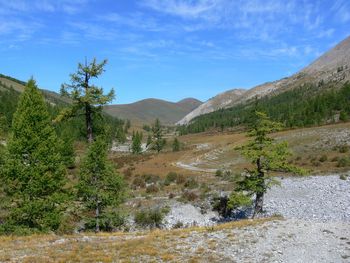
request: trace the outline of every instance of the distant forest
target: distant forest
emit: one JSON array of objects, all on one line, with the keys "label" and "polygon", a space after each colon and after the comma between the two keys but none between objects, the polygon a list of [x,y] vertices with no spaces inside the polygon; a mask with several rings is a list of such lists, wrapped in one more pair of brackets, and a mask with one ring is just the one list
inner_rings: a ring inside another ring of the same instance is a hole
[{"label": "distant forest", "polygon": [[[0,127],[5,134],[11,130],[13,115],[16,110],[20,94],[21,93],[7,86],[0,81]],[[84,120],[83,116],[77,118],[73,118],[69,120],[55,124],[54,126],[59,137],[63,137],[74,141],[77,140],[83,140],[86,136]],[[102,116],[95,116],[95,122],[94,129],[96,134],[105,134],[108,139],[111,140],[115,137],[115,130],[122,130],[124,123],[124,121],[113,117],[107,114],[103,114]],[[48,93],[42,92],[47,101],[48,110],[53,120],[55,119],[60,112],[68,104],[63,101],[61,101],[55,97],[50,97]],[[0,75],[25,86],[27,83],[3,75]]]},{"label": "distant forest", "polygon": [[217,111],[196,117],[188,126],[180,126],[178,129],[181,135],[189,133],[194,133],[203,132],[212,129],[222,129],[239,125],[249,125],[251,122],[256,111],[265,112],[273,120],[283,123],[287,128],[298,127],[305,127],[324,124],[326,123],[339,121],[347,121],[350,113],[350,83],[346,83],[340,88],[324,87],[320,88],[319,86],[312,84],[305,84],[304,86],[272,96],[267,96],[260,99],[256,99],[244,104],[225,109],[221,109]]}]

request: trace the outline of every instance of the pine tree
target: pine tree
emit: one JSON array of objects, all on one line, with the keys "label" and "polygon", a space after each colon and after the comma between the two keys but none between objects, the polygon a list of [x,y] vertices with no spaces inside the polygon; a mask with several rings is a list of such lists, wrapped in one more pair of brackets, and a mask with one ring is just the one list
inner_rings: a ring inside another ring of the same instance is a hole
[{"label": "pine tree", "polygon": [[254,138],[241,148],[240,149],[243,155],[250,160],[255,167],[253,170],[246,169],[247,173],[243,178],[237,182],[237,187],[230,197],[229,204],[231,208],[236,208],[240,206],[245,206],[251,203],[251,199],[255,196],[253,217],[254,217],[263,212],[263,207],[264,195],[269,187],[277,182],[271,178],[269,172],[275,171],[282,172],[304,173],[304,171],[287,163],[287,158],[291,155],[286,142],[277,143],[274,139],[267,135],[271,133],[279,130],[283,127],[281,124],[270,120],[265,113],[256,112],[256,120],[248,135]]},{"label": "pine tree", "polygon": [[12,133],[8,143],[6,158],[3,166],[1,172],[5,192],[10,199],[13,206],[6,221],[4,232],[11,232],[21,228],[26,229],[30,228],[37,231],[43,231],[56,230],[60,224],[61,212],[61,205],[64,200],[64,195],[62,189],[65,183],[65,170],[58,146],[58,139],[51,122],[46,103],[41,93],[36,86],[35,80],[31,79],[27,84],[23,93],[20,97],[17,110],[14,114],[12,126]]},{"label": "pine tree", "polygon": [[176,152],[180,150],[180,143],[178,139],[176,137],[173,142],[172,147],[173,151]]},{"label": "pine tree", "polygon": [[142,151],[142,139],[143,135],[140,131],[140,134],[137,130],[136,134],[134,131],[132,137],[132,142],[131,149],[133,154],[140,154]]},{"label": "pine tree", "polygon": [[152,136],[149,134],[147,138],[146,147],[149,147],[152,143]]},{"label": "pine tree", "polygon": [[119,174],[116,173],[113,167],[107,158],[108,145],[106,143],[102,138],[98,137],[90,146],[85,156],[80,169],[79,178],[80,179],[77,187],[78,191],[78,195],[88,213],[94,212],[94,218],[86,225],[94,228],[96,232],[99,232],[101,228],[107,230],[111,228],[113,224],[113,218],[118,220],[118,217],[112,217],[112,221],[108,208],[111,207],[116,208],[122,201],[124,196],[125,188],[122,178]]},{"label": "pine tree", "polygon": [[63,111],[56,120],[59,121],[66,118],[79,115],[79,112],[82,111],[85,117],[87,139],[90,144],[93,140],[93,114],[101,114],[102,106],[113,100],[114,96],[114,92],[113,88],[107,95],[103,95],[103,89],[91,84],[92,78],[97,78],[104,72],[104,68],[108,60],[103,60],[101,63],[97,63],[95,58],[90,64],[85,63],[85,65],[79,63],[77,72],[70,75],[71,79],[71,84],[63,84],[61,90],[61,95],[70,98],[73,103],[72,107]]},{"label": "pine tree", "polygon": [[163,134],[161,124],[159,120],[160,119],[156,119],[156,120],[152,128],[153,138],[153,149],[157,151],[159,153],[163,148],[166,144],[166,140],[163,138]]}]

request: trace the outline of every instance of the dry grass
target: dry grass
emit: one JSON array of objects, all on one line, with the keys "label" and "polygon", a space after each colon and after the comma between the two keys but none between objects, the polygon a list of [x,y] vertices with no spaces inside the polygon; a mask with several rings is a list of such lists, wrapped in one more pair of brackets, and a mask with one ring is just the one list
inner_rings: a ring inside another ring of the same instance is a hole
[{"label": "dry grass", "polygon": [[[0,262],[4,262],[8,261],[15,262],[111,262],[174,262],[194,260],[201,262],[207,255],[208,248],[199,248],[192,253],[183,246],[189,237],[203,239],[207,238],[205,233],[226,230],[230,231],[235,228],[241,228],[250,227],[270,221],[279,218],[265,218],[267,219],[245,220],[223,224],[209,228],[199,227],[167,231],[157,230],[149,232],[131,233],[93,234],[60,236],[52,235],[35,235],[23,237],[7,236],[0,237]],[[217,245],[215,241],[209,239],[208,242],[210,248],[214,250]]]}]

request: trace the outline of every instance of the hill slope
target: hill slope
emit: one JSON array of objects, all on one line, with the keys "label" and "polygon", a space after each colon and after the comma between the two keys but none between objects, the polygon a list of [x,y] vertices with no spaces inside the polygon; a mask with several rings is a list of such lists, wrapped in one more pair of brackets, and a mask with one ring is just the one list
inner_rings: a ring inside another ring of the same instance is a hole
[{"label": "hill slope", "polygon": [[182,118],[188,113],[189,113],[203,103],[198,100],[191,98],[184,99],[180,101],[175,103],[157,99],[152,98],[139,101],[129,104],[111,105],[105,106],[105,111],[111,115],[123,119],[129,119],[133,122],[145,124],[149,124],[153,122],[157,118],[164,124],[173,124],[178,121]]},{"label": "hill slope", "polygon": [[177,124],[182,125],[187,123],[193,119],[194,118],[201,115],[215,111],[221,108],[225,107],[225,105],[230,105],[246,92],[242,89],[233,89],[228,91],[227,91],[216,96],[210,99],[196,108],[177,123]]},{"label": "hill slope", "polygon": [[[26,83],[24,82],[11,77],[0,74],[0,89],[5,89],[12,88],[16,91],[22,93],[24,90]],[[70,102],[69,99],[62,97],[58,93],[51,91],[43,89],[41,89],[45,97],[50,103],[55,104],[66,104]]]},{"label": "hill slope", "polygon": [[[242,93],[241,96],[237,96],[232,99],[230,103],[226,103],[230,95],[230,91],[226,93],[227,98],[225,99],[225,93],[217,95],[215,98],[220,96],[222,103],[216,106],[216,110],[222,108],[229,108],[236,105],[244,103],[255,98],[255,97],[260,98],[269,95],[275,95],[290,90],[301,87],[307,83],[317,84],[321,88],[331,86],[323,84],[331,84],[332,87],[340,87],[345,82],[350,80],[350,37],[347,38],[306,67],[290,77],[275,81],[262,84],[257,86]],[[209,106],[207,111],[200,109],[196,109],[181,120],[177,124],[187,124],[194,118],[200,115],[213,111]],[[202,105],[209,105],[212,99]]]}]

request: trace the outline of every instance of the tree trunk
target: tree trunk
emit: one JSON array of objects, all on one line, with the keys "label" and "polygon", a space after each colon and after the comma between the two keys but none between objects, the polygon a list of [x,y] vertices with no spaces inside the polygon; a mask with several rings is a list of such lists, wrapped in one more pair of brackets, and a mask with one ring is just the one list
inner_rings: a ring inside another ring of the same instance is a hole
[{"label": "tree trunk", "polygon": [[258,190],[256,193],[255,204],[254,208],[254,212],[252,218],[254,218],[259,214],[263,212],[263,211],[264,191],[265,187],[264,173],[261,162],[261,158],[260,156],[257,160],[256,165],[257,163],[258,175],[259,185],[258,189],[261,189],[260,191]]},{"label": "tree trunk", "polygon": [[262,213],[263,209],[263,207],[264,193],[262,192],[257,192],[256,195],[254,211],[252,218],[255,218],[258,214]]},{"label": "tree trunk", "polygon": [[87,139],[89,143],[92,143],[93,141],[92,121],[92,113],[91,108],[89,104],[86,104],[85,109],[86,125]]},{"label": "tree trunk", "polygon": [[100,210],[99,205],[99,201],[97,197],[96,199],[96,204],[95,217],[96,223],[95,228],[95,232],[97,232],[95,233],[100,232],[99,220]]}]

